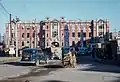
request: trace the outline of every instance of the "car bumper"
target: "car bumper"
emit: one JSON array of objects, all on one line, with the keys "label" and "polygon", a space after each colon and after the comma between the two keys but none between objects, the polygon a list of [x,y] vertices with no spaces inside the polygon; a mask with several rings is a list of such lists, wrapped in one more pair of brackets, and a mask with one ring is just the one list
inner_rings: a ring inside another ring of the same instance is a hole
[{"label": "car bumper", "polygon": [[36,62],[34,61],[20,61],[20,63],[30,63],[34,64]]}]

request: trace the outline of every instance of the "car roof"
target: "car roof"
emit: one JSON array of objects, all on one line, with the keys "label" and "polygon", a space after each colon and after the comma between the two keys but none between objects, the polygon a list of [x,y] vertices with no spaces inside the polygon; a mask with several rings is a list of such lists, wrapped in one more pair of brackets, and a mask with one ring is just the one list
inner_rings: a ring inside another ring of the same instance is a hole
[{"label": "car roof", "polygon": [[36,51],[38,49],[34,48],[25,48],[27,49],[23,49],[23,51]]}]

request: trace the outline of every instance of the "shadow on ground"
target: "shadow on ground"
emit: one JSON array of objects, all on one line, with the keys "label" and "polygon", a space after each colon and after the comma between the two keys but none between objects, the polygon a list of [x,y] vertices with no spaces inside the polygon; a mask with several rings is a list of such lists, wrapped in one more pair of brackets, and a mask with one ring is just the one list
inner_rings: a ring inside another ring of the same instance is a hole
[{"label": "shadow on ground", "polygon": [[17,66],[34,66],[34,64],[22,64],[19,62],[5,62],[7,63],[3,63],[5,64]]},{"label": "shadow on ground", "polygon": [[[77,69],[81,71],[81,70],[84,71],[90,71],[101,72],[105,72],[116,73],[120,73],[120,67],[119,66],[106,64],[94,61],[90,56],[80,56],[82,57],[78,58],[78,64],[80,64],[80,69]],[[83,67],[83,68],[82,69],[82,67]]]},{"label": "shadow on ground", "polygon": [[44,82],[67,82],[69,81],[65,81],[55,80],[47,80],[45,81],[41,81]]},{"label": "shadow on ground", "polygon": [[[17,66],[36,66],[33,64],[21,64],[18,62],[6,62],[8,63],[3,63],[5,64]],[[50,65],[40,64],[39,68],[40,67],[49,68],[65,68],[63,66],[59,65]]]},{"label": "shadow on ground", "polygon": [[63,66],[59,65],[46,65],[42,67],[49,68],[65,68]]}]

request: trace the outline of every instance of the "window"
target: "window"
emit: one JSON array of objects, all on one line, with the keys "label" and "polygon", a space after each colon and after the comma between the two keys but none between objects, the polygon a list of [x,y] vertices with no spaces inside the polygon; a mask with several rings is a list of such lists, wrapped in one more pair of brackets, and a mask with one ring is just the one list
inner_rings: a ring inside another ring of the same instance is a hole
[{"label": "window", "polygon": [[84,37],[86,37],[86,33],[84,31],[83,36]]},{"label": "window", "polygon": [[63,47],[63,43],[62,41],[62,45]]},{"label": "window", "polygon": [[41,33],[38,33],[38,37],[40,34]]},{"label": "window", "polygon": [[52,29],[54,29],[54,24],[52,24]]},{"label": "window", "polygon": [[48,30],[48,26],[47,24],[47,28]]},{"label": "window", "polygon": [[75,46],[75,41],[72,41],[72,46]]},{"label": "window", "polygon": [[29,41],[26,42],[29,43]]},{"label": "window", "polygon": [[48,33],[47,36],[48,38]]},{"label": "window", "polygon": [[47,45],[48,47],[48,43],[47,41]]},{"label": "window", "polygon": [[104,28],[101,26],[103,25],[99,26],[99,30],[100,29]]},{"label": "window", "polygon": [[35,33],[33,33],[33,39],[35,37]]},{"label": "window", "polygon": [[53,37],[56,37],[58,35],[56,31],[53,31],[55,32],[51,32],[53,33]]},{"label": "window", "polygon": [[75,26],[76,25],[72,24],[72,31],[75,31]]},{"label": "window", "polygon": [[92,33],[89,33],[89,37],[92,37]]},{"label": "window", "polygon": [[75,33],[73,31],[72,36],[73,37],[75,37]]},{"label": "window", "polygon": [[30,30],[29,26],[27,29],[28,30]]},{"label": "window", "polygon": [[34,30],[34,27],[31,28]]},{"label": "window", "polygon": [[101,36],[103,33],[104,32],[99,32],[99,36]]},{"label": "window", "polygon": [[80,41],[78,41],[77,45],[80,46]]},{"label": "window", "polygon": [[78,37],[80,37],[80,32],[78,32]]},{"label": "window", "polygon": [[14,41],[14,45],[16,45],[16,41]]},{"label": "window", "polygon": [[29,33],[27,33],[27,38],[29,38]]},{"label": "window", "polygon": [[22,43],[22,46],[24,46],[24,40]]},{"label": "window", "polygon": [[13,39],[14,35],[12,32],[12,37]]},{"label": "window", "polygon": [[34,40],[32,43],[34,44]]},{"label": "window", "polygon": [[22,26],[22,29],[24,29],[24,26]]},{"label": "window", "polygon": [[24,32],[22,35],[22,38],[24,38]]}]

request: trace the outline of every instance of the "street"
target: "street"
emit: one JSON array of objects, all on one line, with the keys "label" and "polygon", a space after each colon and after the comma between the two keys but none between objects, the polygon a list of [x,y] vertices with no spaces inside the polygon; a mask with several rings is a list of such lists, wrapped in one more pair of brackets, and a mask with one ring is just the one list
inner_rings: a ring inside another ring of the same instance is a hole
[{"label": "street", "polygon": [[[81,62],[75,67],[77,68],[67,68],[53,67],[33,66],[22,66],[15,64],[17,65],[10,63],[2,65],[0,65],[1,70],[0,71],[0,77],[3,78],[3,76],[12,76],[8,78],[5,78],[2,80],[0,82],[25,82],[27,80],[31,82],[120,82],[120,81],[117,80],[120,79],[120,67],[119,67],[112,65],[101,64],[92,60],[90,57],[81,57],[79,62]],[[16,76],[14,75],[19,74]]]}]

